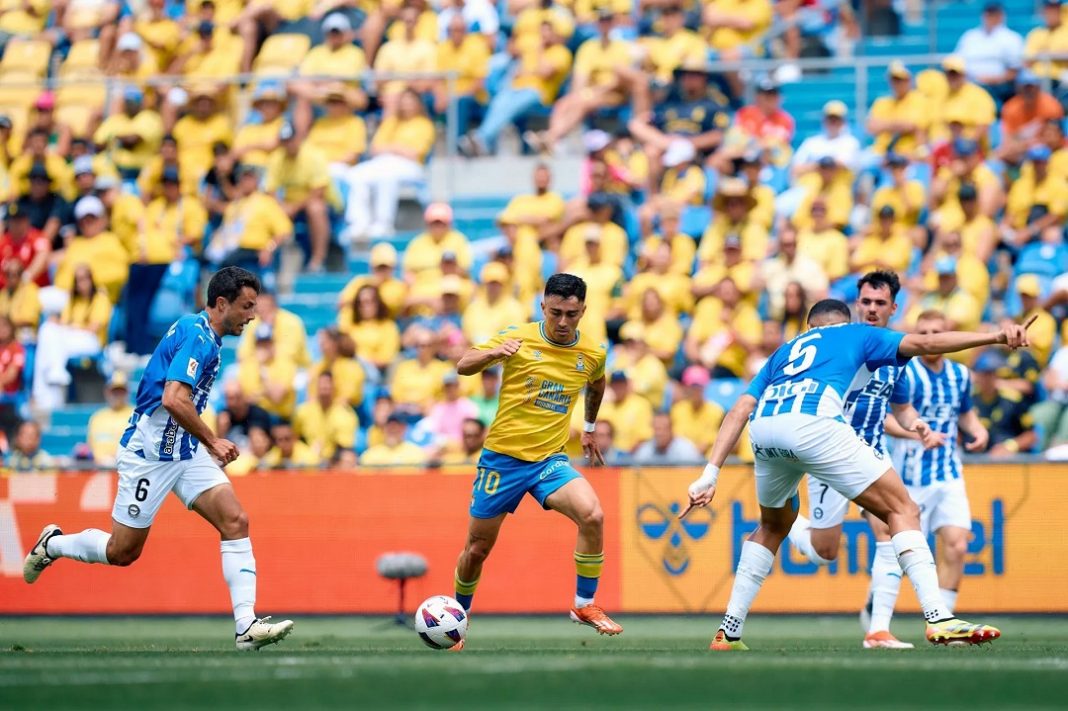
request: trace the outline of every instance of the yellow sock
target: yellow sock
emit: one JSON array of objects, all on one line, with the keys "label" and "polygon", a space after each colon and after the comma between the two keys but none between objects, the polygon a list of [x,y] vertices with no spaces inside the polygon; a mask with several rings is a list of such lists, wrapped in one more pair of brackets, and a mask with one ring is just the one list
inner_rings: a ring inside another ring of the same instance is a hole
[{"label": "yellow sock", "polygon": [[469,610],[470,608],[474,593],[479,583],[479,578],[469,582],[461,579],[457,570],[454,574],[454,579],[455,599],[463,606],[465,610]]},{"label": "yellow sock", "polygon": [[575,602],[577,606],[589,604],[593,601],[604,563],[605,556],[603,552],[594,554],[590,554],[575,552],[574,557],[576,568],[577,578]]}]

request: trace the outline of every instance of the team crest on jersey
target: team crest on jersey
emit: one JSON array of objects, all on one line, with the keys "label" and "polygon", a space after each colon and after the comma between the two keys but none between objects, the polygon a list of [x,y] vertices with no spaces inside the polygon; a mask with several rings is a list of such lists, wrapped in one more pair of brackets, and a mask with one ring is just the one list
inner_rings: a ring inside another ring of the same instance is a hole
[{"label": "team crest on jersey", "polygon": [[580,353],[577,357],[576,366],[576,371],[584,372],[585,368],[584,358],[584,354]]},{"label": "team crest on jersey", "polygon": [[542,360],[542,351],[539,349],[534,349],[532,353],[535,360]]},{"label": "team crest on jersey", "polygon": [[190,358],[188,362],[187,369],[187,375],[190,377],[195,377],[199,366],[199,362],[194,358]]},{"label": "team crest on jersey", "polygon": [[141,510],[136,504],[132,504],[128,506],[128,514],[131,518],[135,518],[139,517]]}]

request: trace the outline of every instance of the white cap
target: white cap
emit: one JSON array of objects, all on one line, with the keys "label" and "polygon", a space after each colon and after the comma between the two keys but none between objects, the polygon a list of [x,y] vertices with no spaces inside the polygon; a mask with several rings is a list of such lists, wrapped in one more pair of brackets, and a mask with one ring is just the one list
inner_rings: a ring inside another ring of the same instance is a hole
[{"label": "white cap", "polygon": [[132,32],[128,32],[121,35],[117,41],[116,46],[119,51],[137,51],[142,50],[143,42],[139,35]]},{"label": "white cap", "polygon": [[334,30],[338,30],[344,32],[350,31],[352,27],[348,17],[342,13],[336,12],[327,16],[322,23],[322,30],[324,33]]},{"label": "white cap", "polygon": [[662,162],[665,167],[671,168],[693,160],[696,156],[696,150],[694,146],[690,141],[683,139],[676,139],[670,143],[662,158]]},{"label": "white cap", "polygon": [[104,204],[98,197],[90,195],[82,198],[77,202],[74,208],[74,215],[76,220],[80,220],[86,216],[93,215],[101,217],[107,213]]},{"label": "white cap", "polygon": [[597,129],[585,132],[582,137],[584,149],[588,154],[602,150],[608,146],[611,141],[611,137],[607,132]]}]

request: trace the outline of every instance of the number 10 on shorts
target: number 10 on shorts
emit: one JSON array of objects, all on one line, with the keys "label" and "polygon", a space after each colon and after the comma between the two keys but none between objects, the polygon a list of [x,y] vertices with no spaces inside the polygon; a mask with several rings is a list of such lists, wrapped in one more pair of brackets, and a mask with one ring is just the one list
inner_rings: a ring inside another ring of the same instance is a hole
[{"label": "number 10 on shorts", "polygon": [[482,491],[489,496],[496,494],[499,488],[500,482],[500,474],[495,471],[488,471],[482,467],[477,468],[477,476],[473,487],[475,492]]}]

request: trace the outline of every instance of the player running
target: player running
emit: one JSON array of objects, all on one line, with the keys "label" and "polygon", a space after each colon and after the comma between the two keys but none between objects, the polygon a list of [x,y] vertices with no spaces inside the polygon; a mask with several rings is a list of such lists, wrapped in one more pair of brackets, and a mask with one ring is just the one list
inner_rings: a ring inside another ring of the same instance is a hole
[{"label": "player running", "polygon": [[[943,435],[932,432],[909,402],[902,374],[903,368],[888,364],[875,370],[869,382],[849,393],[845,400],[847,419],[859,436],[879,453],[885,455],[884,430],[895,437],[917,440],[918,446],[935,447],[942,443]],[[886,524],[865,512],[864,516],[871,526],[876,541],[871,570],[871,589],[866,610],[870,610],[862,647],[908,649],[914,645],[896,639],[888,629],[900,585],[901,573]],[[813,477],[807,477],[811,520],[799,514],[789,534],[789,541],[811,561],[819,565],[827,565],[837,559],[848,500],[827,484]],[[896,298],[901,286],[896,273],[873,270],[859,279],[856,312],[862,323],[885,328],[897,308]],[[893,411],[893,417],[887,417],[888,408]]]},{"label": "player running", "polygon": [[222,469],[239,455],[234,443],[216,436],[200,417],[220,368],[219,356],[223,335],[239,335],[253,318],[260,285],[258,277],[243,269],[225,266],[212,277],[207,288],[207,310],[178,319],[156,347],[139,386],[133,415],[122,437],[117,458],[118,486],[112,513],[112,533],[91,529],[65,536],[56,524],[46,526],[24,561],[24,580],[31,584],[58,558],[120,566],[130,566],[141,554],[154,519],[168,492],[173,492],[181,502],[211,523],[220,532],[223,575],[229,588],[236,625],[235,643],[238,650],[255,650],[283,639],[292,631],[293,621],[271,623],[269,617],[257,618],[254,612],[256,593],[256,565],[248,532],[248,518]]},{"label": "player running", "polygon": [[[935,531],[939,539],[937,568],[941,594],[947,610],[954,611],[963,573],[964,559],[971,534],[972,519],[964,482],[961,458],[958,447],[958,428],[971,438],[963,447],[972,453],[985,451],[989,436],[972,405],[970,372],[966,366],[938,355],[926,355],[909,363],[907,367],[907,396],[918,412],[946,439],[942,446],[927,451],[909,441],[899,442],[893,448],[893,458],[910,497],[919,505],[921,513],[921,531],[925,537]],[[923,335],[940,334],[946,331],[946,318],[940,311],[924,311],[917,319],[916,332]]]},{"label": "player running", "polygon": [[577,590],[569,617],[575,622],[591,626],[600,634],[617,635],[623,629],[593,602],[603,564],[603,512],[593,487],[571,466],[564,449],[569,437],[571,411],[585,388],[585,426],[580,440],[587,459],[594,467],[605,463],[592,435],[605,388],[606,347],[576,330],[585,311],[586,283],[571,274],[555,274],[547,281],[541,306],[545,320],[507,328],[487,342],[465,352],[456,366],[461,375],[475,374],[504,361],[499,408],[484,445],[473,486],[468,537],[455,572],[455,598],[469,610],[484,563],[494,545],[507,514],[514,512],[525,494],[530,493],[544,508],[559,511],[577,524],[578,536],[574,558],[577,575]]},{"label": "player running", "polygon": [[920,529],[920,513],[895,471],[880,453],[858,437],[843,416],[844,397],[865,383],[880,366],[900,365],[913,356],[952,352],[1001,343],[1016,348],[1027,345],[1026,326],[1010,325],[994,334],[956,332],[906,335],[863,324],[851,324],[848,305],[828,298],[813,305],[808,318],[809,330],[778,348],[724,419],[709,462],[700,478],[689,486],[689,504],[679,517],[712,501],[719,470],[751,415],[750,434],[754,452],[757,495],[761,510],[759,525],[743,546],[725,616],[709,648],[716,650],[745,650],[741,636],[748,611],[797,515],[793,500],[801,477],[807,472],[888,524],[900,567],[910,578],[927,621],[926,638],[933,644],[980,644],[1000,637],[998,629],[953,618],[941,598],[933,556]]}]

